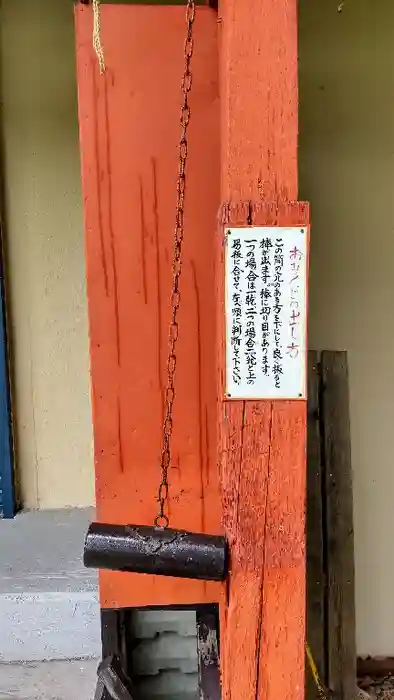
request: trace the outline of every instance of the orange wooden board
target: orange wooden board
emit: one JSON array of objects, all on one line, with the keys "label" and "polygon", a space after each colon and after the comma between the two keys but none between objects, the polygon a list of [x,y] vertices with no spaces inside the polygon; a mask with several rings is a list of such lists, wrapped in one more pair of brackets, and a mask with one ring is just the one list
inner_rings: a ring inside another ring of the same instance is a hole
[{"label": "orange wooden board", "polygon": [[[184,40],[186,28],[184,7],[164,7],[103,5],[101,9],[102,39],[107,70],[101,77],[92,47],[92,8],[79,5],[76,9],[77,65],[85,222],[92,390],[98,518],[106,522],[151,524],[158,509],[157,503],[170,305],[172,244],[175,218],[177,159]],[[171,526],[197,531],[220,532],[221,514],[217,462],[214,242],[220,185],[217,14],[208,8],[198,8],[195,26],[195,49],[192,63],[193,79],[186,201],[186,223],[174,420],[173,464],[169,474]],[[106,607],[183,604],[220,600],[221,586],[217,584],[108,572],[100,573],[101,604]]]},{"label": "orange wooden board", "polygon": [[[305,604],[305,519],[306,401],[272,401],[224,401],[219,404],[219,439],[224,523],[226,534],[231,546],[231,570],[228,583],[227,605],[222,607],[222,662],[223,698],[229,700],[234,697],[251,700],[283,697],[290,700],[303,694]],[[244,226],[252,223],[258,226],[291,226],[309,224],[309,206],[304,203],[278,201],[269,205],[262,203],[240,205],[230,204],[223,207],[223,224],[231,226]],[[219,356],[218,367],[224,366],[223,246],[219,246],[218,267],[219,329],[223,330],[218,344]],[[223,374],[219,371],[219,393],[223,395]]]},{"label": "orange wooden board", "polygon": [[[222,660],[223,700],[301,700],[304,696],[305,608],[305,553],[306,403],[302,401],[223,401],[219,402],[219,443],[225,531],[231,546],[232,567],[228,583],[227,606],[222,606]],[[297,202],[298,95],[297,90],[297,0],[222,0],[220,22],[221,68],[222,210],[217,249],[218,327],[219,332],[217,374],[219,396],[224,397],[224,368],[225,364],[223,280],[224,276],[223,235],[225,225],[289,226],[308,225],[309,205]]]}]

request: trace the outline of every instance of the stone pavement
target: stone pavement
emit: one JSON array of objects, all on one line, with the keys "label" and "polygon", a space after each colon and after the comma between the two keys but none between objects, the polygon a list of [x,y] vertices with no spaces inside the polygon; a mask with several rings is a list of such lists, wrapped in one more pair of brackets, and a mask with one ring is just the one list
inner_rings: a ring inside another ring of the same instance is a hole
[{"label": "stone pavement", "polygon": [[0,664],[0,700],[93,700],[96,682],[97,660],[74,661],[58,661],[20,664]]},{"label": "stone pavement", "polygon": [[82,558],[83,543],[88,525],[94,514],[93,509],[66,509],[62,511],[46,511],[22,512],[13,520],[0,520],[0,663],[31,662],[46,660],[61,660],[98,657],[101,653],[100,610],[98,599],[97,572],[84,568]]}]

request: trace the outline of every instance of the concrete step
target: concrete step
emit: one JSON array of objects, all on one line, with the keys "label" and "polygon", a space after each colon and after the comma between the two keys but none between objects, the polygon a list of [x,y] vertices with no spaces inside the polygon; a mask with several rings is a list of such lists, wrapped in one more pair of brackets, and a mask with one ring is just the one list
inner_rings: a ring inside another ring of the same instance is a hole
[{"label": "concrete step", "polygon": [[59,661],[19,664],[0,664],[0,700],[93,700],[96,683],[96,673],[98,661],[94,660],[84,661]]},{"label": "concrete step", "polygon": [[76,658],[97,658],[101,655],[100,611],[98,599],[97,573],[84,569],[82,560],[83,544],[88,523],[94,516],[93,509],[72,509],[57,511],[23,512],[12,521],[0,520],[0,662],[22,662]]}]

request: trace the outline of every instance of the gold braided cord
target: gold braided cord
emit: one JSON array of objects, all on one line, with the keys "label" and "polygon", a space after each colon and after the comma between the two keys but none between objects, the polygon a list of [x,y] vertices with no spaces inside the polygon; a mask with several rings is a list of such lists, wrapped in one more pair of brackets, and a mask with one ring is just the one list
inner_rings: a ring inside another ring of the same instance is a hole
[{"label": "gold braided cord", "polygon": [[93,47],[96,54],[99,66],[100,74],[104,74],[105,70],[105,63],[104,52],[101,37],[101,23],[100,4],[100,0],[92,0],[93,14]]},{"label": "gold braided cord", "polygon": [[306,654],[308,662],[312,675],[314,682],[321,700],[329,700],[329,694],[322,681],[311,651],[309,644],[306,644]]}]

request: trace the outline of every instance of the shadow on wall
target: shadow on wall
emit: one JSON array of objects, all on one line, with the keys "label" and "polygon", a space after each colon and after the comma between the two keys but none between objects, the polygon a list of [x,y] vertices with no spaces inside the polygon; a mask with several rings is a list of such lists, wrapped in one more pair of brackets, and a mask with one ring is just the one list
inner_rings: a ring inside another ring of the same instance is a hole
[{"label": "shadow on wall", "polygon": [[10,328],[13,353],[13,384],[18,476],[20,480],[22,501],[25,507],[55,507],[91,505],[94,501],[92,442],[89,388],[88,338],[85,281],[74,47],[73,6],[69,0],[54,2],[50,0],[4,0],[2,6],[1,49],[2,53],[3,123],[7,228],[7,274],[9,289]]},{"label": "shadow on wall", "polygon": [[312,231],[310,309],[310,346],[347,350],[349,355],[355,522],[357,634],[358,654],[394,655],[392,632],[394,613],[391,603],[394,565],[387,553],[392,530],[392,512],[391,495],[394,484],[392,464],[392,439],[394,379],[394,331],[389,321],[394,300],[394,199],[392,195],[394,176],[394,103],[391,97],[394,91],[394,6],[391,1],[347,0],[341,13],[337,12],[338,0],[319,2],[300,0],[300,195],[312,203]]}]

